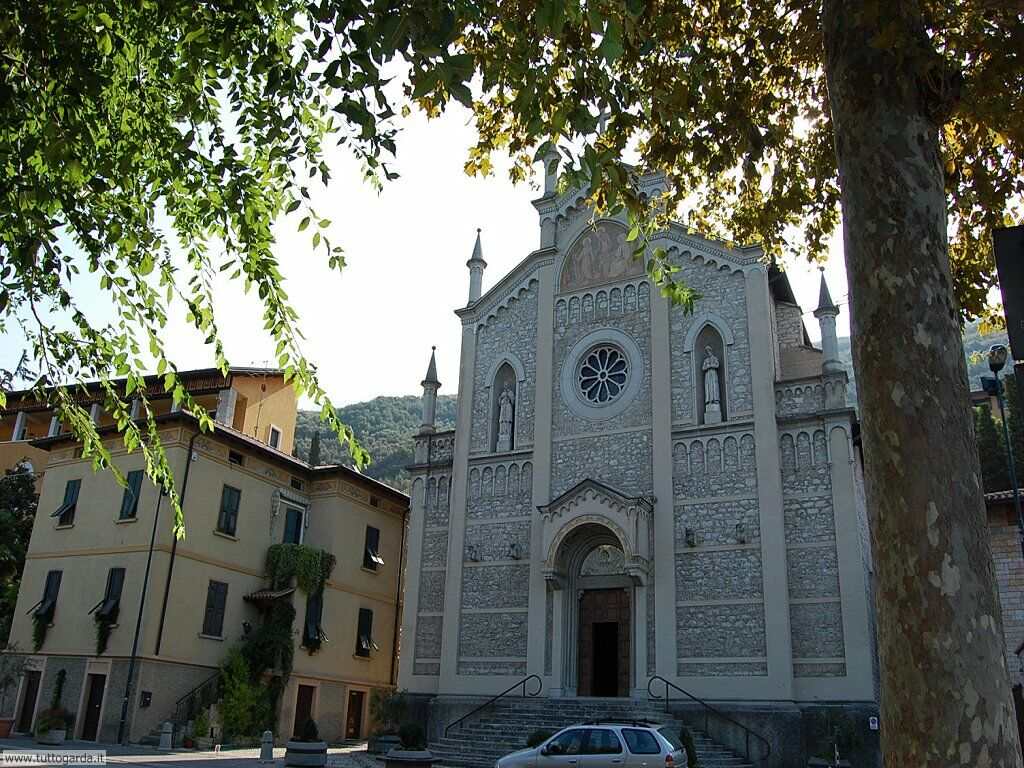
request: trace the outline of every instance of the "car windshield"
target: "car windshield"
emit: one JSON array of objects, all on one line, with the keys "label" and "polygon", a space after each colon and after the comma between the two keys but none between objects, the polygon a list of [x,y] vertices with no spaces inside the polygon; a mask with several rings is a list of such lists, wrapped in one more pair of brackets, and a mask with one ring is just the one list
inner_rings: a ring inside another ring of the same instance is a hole
[{"label": "car windshield", "polygon": [[677,751],[683,748],[683,746],[678,729],[671,726],[665,726],[658,729],[658,733],[669,742],[672,747],[672,749]]}]

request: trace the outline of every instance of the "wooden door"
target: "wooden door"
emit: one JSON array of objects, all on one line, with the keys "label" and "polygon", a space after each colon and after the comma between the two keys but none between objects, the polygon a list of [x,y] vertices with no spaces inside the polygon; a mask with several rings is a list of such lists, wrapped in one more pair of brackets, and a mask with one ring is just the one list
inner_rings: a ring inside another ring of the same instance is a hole
[{"label": "wooden door", "polygon": [[95,674],[89,674],[87,680],[87,695],[81,735],[81,740],[92,741],[97,740],[100,719],[100,715],[105,687],[105,675]]},{"label": "wooden door", "polygon": [[302,737],[302,731],[307,720],[311,719],[312,715],[312,709],[315,687],[299,684],[297,691],[295,713],[295,717],[293,727],[293,736]]},{"label": "wooden door", "polygon": [[[626,589],[586,589],[580,602],[579,615],[577,670],[579,696],[628,696],[630,681],[630,647],[631,627],[630,594]],[[599,678],[595,687],[595,664],[600,664]],[[609,657],[614,657],[614,664],[609,664]]]},{"label": "wooden door", "polygon": [[24,694],[17,726],[18,731],[24,733],[31,733],[38,695],[41,676],[41,671],[30,670],[25,672]]},{"label": "wooden door", "polygon": [[365,696],[364,691],[356,691],[354,690],[349,692],[346,718],[345,739],[359,739],[362,735],[363,708]]}]

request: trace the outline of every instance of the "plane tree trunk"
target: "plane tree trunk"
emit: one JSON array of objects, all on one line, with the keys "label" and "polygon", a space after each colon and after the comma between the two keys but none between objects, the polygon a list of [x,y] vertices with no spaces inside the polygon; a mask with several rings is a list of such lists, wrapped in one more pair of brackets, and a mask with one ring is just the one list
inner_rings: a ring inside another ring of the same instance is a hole
[{"label": "plane tree trunk", "polygon": [[968,383],[948,257],[946,196],[939,147],[939,126],[955,100],[957,78],[929,48],[916,2],[823,0],[827,82],[840,176],[845,255],[850,288],[853,352],[862,419],[867,500],[871,515],[881,673],[881,738],[887,766],[1021,766],[1021,762],[970,407]]}]

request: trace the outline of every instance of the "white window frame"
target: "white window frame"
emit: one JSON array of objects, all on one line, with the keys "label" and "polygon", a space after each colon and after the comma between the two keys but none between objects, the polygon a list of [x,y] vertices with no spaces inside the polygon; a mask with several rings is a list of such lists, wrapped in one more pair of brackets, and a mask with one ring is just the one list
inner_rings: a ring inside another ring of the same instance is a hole
[{"label": "white window frame", "polygon": [[[268,426],[268,431],[267,444],[276,450],[281,450],[281,442],[283,438],[283,431],[273,423]],[[273,436],[276,431],[278,437],[276,446],[273,441]]]}]

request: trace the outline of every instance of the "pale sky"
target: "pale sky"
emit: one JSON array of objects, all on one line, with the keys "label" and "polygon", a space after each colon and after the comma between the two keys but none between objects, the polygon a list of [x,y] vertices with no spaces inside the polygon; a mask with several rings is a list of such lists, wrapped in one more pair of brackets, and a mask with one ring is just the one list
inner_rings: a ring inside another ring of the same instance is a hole
[{"label": "pale sky", "polygon": [[[510,184],[505,173],[507,165],[496,157],[497,173],[486,179],[466,177],[462,168],[475,133],[467,109],[457,107],[433,122],[416,113],[405,120],[398,142],[398,180],[386,183],[381,195],[363,181],[360,166],[342,149],[328,156],[333,181],[316,202],[319,214],[331,219],[331,241],[345,248],[347,265],[341,275],[328,269],[321,251],[314,255],[309,240],[312,230],[296,233],[297,220],[283,220],[277,228],[277,252],[286,280],[286,289],[299,314],[306,357],[318,366],[323,386],[337,406],[364,401],[379,395],[419,394],[432,345],[436,345],[441,394],[456,393],[461,325],[452,310],[466,304],[469,274],[464,262],[470,257],[477,227],[481,228],[484,257],[488,264],[484,279],[485,292],[539,244],[537,214],[530,201],[540,194],[534,186]],[[229,360],[236,365],[273,365],[273,347],[263,329],[257,299],[241,295],[241,286],[222,283],[216,297],[217,318]],[[165,340],[180,369],[210,366],[213,355],[181,320],[174,322]],[[817,304],[818,268],[794,261],[786,266],[797,299],[806,311],[804,322],[813,340],[819,337],[817,323],[810,312]],[[841,255],[841,237],[834,237],[826,270],[832,296],[842,309],[837,323],[840,336],[850,333],[846,278]],[[12,365],[21,349],[21,340],[10,336],[0,340],[0,365]],[[95,290],[83,289],[81,301],[99,317],[105,314]]]}]

